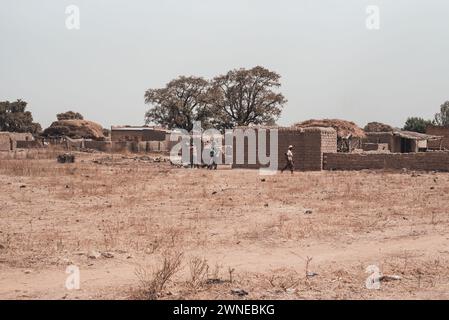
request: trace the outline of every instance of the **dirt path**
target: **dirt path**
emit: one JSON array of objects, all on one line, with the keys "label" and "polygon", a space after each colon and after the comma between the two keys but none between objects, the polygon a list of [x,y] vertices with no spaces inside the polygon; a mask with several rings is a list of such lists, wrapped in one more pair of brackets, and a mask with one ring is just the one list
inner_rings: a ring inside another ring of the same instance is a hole
[{"label": "dirt path", "polygon": [[[377,242],[371,240],[359,241],[348,244],[317,243],[301,248],[288,244],[272,248],[253,246],[246,248],[229,250],[224,247],[213,252],[190,252],[189,254],[202,254],[211,262],[223,262],[241,272],[267,272],[281,268],[292,268],[298,270],[304,270],[307,256],[313,257],[313,267],[325,267],[329,265],[345,266],[360,263],[366,266],[376,263],[400,252],[413,250],[413,255],[434,255],[449,254],[449,237],[442,235],[428,235],[417,238],[412,236],[395,238]],[[64,268],[52,268],[40,270],[19,269],[4,267],[0,268],[0,299],[60,299],[127,298],[128,289],[138,285],[135,271],[139,263],[115,259],[96,261],[93,266],[81,268],[80,290],[68,290],[64,287],[67,275]]]}]

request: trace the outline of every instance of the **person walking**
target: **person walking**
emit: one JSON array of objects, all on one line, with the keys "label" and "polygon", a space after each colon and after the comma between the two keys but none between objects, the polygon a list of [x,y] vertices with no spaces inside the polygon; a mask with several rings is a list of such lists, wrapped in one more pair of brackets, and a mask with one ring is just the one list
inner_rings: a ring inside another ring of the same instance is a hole
[{"label": "person walking", "polygon": [[292,150],[293,150],[293,146],[291,144],[288,148],[287,152],[285,154],[287,162],[285,166],[281,171],[282,174],[286,169],[290,169],[292,175],[294,171],[293,153]]}]

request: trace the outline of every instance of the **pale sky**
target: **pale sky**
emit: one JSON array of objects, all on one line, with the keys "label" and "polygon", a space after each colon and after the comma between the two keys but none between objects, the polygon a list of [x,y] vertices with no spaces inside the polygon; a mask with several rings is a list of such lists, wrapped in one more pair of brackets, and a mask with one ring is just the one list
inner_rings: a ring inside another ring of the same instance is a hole
[{"label": "pale sky", "polygon": [[[146,108],[143,97],[145,89],[161,87],[179,75],[195,75],[209,78],[235,68],[261,65],[281,74],[282,92],[289,101],[278,123],[284,125],[311,118],[344,118],[363,126],[369,121],[379,121],[401,127],[408,116],[431,118],[443,102],[449,99],[449,1],[441,0],[224,0],[0,0],[0,101],[22,99],[27,101],[35,119],[45,127],[55,120],[56,113],[71,109],[107,127],[121,124],[142,125]],[[72,4],[80,8],[80,30],[67,30],[65,7]],[[367,5],[377,5],[380,10],[380,30],[367,30]]]}]

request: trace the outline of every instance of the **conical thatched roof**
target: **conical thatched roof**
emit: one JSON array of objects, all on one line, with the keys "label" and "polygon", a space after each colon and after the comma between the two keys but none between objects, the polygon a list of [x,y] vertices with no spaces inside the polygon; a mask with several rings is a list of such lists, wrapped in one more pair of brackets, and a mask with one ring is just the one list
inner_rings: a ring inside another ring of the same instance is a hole
[{"label": "conical thatched roof", "polygon": [[331,127],[335,129],[339,138],[343,138],[347,137],[351,135],[356,138],[365,138],[365,132],[353,122],[348,121],[339,119],[326,119],[318,120],[313,119],[294,124],[293,127],[305,128],[312,127]]}]

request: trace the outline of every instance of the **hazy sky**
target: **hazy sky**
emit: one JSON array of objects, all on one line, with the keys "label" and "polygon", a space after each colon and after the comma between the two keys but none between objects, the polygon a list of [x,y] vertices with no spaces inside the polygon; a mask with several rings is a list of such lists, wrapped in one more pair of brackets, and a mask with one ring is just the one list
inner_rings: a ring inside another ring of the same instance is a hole
[{"label": "hazy sky", "polygon": [[[408,116],[433,117],[442,102],[449,99],[449,0],[270,0],[130,0],[0,0],[0,100],[24,99],[28,102],[35,119],[45,127],[53,121],[56,113],[72,109],[105,126],[121,124],[142,125],[146,108],[143,98],[145,89],[161,87],[178,75],[193,75],[212,77],[234,68],[261,65],[282,74],[282,92],[289,101],[278,124],[285,125],[311,118],[342,118],[354,121],[363,127],[368,121],[381,121],[400,127]],[[72,4],[80,7],[80,30],[67,30],[65,8]],[[380,10],[380,30],[367,30],[367,5],[378,5]]]}]

